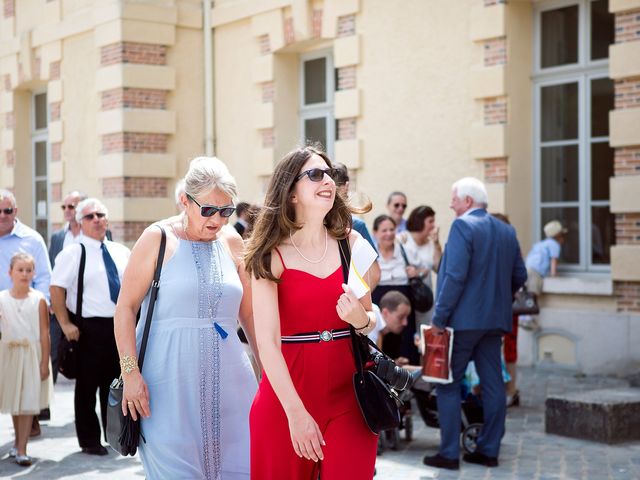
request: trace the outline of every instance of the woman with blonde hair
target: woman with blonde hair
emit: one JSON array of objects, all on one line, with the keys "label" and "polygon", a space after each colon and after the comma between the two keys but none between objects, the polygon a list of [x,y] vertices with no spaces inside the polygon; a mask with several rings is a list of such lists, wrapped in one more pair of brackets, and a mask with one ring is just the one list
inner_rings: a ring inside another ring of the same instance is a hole
[{"label": "woman with blonde hair", "polygon": [[[250,240],[246,259],[247,269],[252,276],[253,301],[256,314],[256,336],[264,373],[250,414],[252,480],[317,480],[319,475],[322,480],[369,480],[373,477],[376,454],[377,437],[367,427],[358,406],[352,381],[355,366],[349,338],[350,325],[362,335],[374,329],[375,321],[369,292],[359,300],[343,282],[340,247],[369,248],[369,244],[351,229],[351,212],[367,211],[350,208],[343,197],[336,195],[335,172],[328,157],[318,149],[307,147],[290,152],[279,162],[269,185],[264,204]],[[348,239],[348,245],[339,244],[340,239]],[[366,280],[369,272],[362,272]]]},{"label": "woman with blonde hair", "polygon": [[[235,181],[224,164],[216,158],[199,157],[192,161],[185,178],[184,192],[180,196],[183,212],[147,228],[134,246],[123,280],[115,316],[115,330],[124,384],[122,410],[134,418],[142,417],[141,430],[146,440],[139,445],[143,465],[148,479],[193,478],[232,480],[249,478],[249,410],[256,388],[256,380],[249,360],[235,332],[238,320],[247,334],[250,344],[254,346],[250,285],[243,263],[244,243],[234,228],[224,228],[235,209],[237,190]],[[136,313],[143,303],[142,313],[146,312],[161,236],[160,226],[166,233],[166,250],[142,373],[138,370],[136,353],[139,349],[145,321],[139,322],[136,333]]]}]

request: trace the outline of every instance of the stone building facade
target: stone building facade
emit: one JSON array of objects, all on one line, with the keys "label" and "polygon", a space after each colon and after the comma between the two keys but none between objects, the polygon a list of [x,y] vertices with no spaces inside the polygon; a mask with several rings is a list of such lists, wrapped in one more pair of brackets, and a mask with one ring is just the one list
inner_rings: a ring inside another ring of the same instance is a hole
[{"label": "stone building facade", "polygon": [[521,364],[547,363],[592,372],[609,372],[635,368],[640,360],[640,261],[640,37],[640,0],[216,0],[3,0],[0,21],[0,185],[16,192],[22,219],[47,235],[62,222],[60,203],[65,192],[77,188],[106,200],[115,238],[132,244],[148,223],[174,212],[173,187],[191,158],[208,150],[227,162],[238,181],[242,199],[258,203],[278,158],[305,139],[321,141],[332,157],[349,167],[355,189],[374,201],[374,211],[366,220],[383,211],[389,191],[405,190],[411,208],[424,203],[435,207],[444,240],[453,217],[448,208],[451,182],[470,174],[487,182],[491,210],[506,213],[516,227],[525,253],[542,235],[543,223],[557,217],[570,228],[559,277],[545,280],[540,332],[521,332]]}]

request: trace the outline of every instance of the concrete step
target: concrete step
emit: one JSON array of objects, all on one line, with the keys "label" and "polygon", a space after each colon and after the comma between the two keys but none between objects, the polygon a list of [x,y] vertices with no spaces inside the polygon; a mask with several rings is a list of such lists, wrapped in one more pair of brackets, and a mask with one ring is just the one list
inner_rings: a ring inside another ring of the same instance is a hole
[{"label": "concrete step", "polygon": [[611,388],[597,390],[551,395],[545,401],[545,431],[549,433],[612,444],[636,440],[640,440],[640,388]]}]

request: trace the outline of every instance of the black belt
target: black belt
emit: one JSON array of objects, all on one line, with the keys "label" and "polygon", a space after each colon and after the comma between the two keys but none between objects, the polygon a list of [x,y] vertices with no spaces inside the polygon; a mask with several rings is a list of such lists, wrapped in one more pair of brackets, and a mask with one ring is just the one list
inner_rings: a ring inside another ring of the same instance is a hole
[{"label": "black belt", "polygon": [[328,342],[350,337],[350,331],[349,327],[344,329],[337,329],[295,334],[296,335],[282,336],[282,343],[313,343]]}]

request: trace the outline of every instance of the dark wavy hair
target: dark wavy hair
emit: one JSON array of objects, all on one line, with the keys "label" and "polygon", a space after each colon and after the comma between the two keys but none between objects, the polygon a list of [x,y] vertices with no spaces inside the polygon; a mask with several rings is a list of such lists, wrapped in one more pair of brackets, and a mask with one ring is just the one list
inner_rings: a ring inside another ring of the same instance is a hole
[{"label": "dark wavy hair", "polygon": [[393,223],[394,227],[397,227],[397,224],[395,220],[390,216],[385,214],[381,214],[374,219],[373,226],[373,231],[377,231],[381,223],[387,220],[391,221]]},{"label": "dark wavy hair", "polygon": [[[284,156],[276,166],[268,187],[263,206],[260,211],[247,247],[245,258],[246,270],[257,279],[265,278],[275,282],[279,281],[273,274],[271,270],[271,254],[274,248],[280,244],[293,231],[299,230],[303,226],[295,222],[295,211],[290,199],[297,177],[305,163],[314,155],[321,157],[329,168],[333,168],[331,160],[322,150],[314,146],[307,146],[293,151]],[[350,206],[345,198],[340,195],[336,194],[333,206],[324,219],[324,224],[333,238],[338,239],[346,238],[352,229],[352,213],[365,213],[371,210],[370,202],[364,206],[358,208]]]},{"label": "dark wavy hair", "polygon": [[407,230],[410,232],[418,232],[423,230],[424,226],[424,222],[426,218],[435,216],[435,212],[430,206],[423,205],[413,209],[410,214],[407,221]]}]

